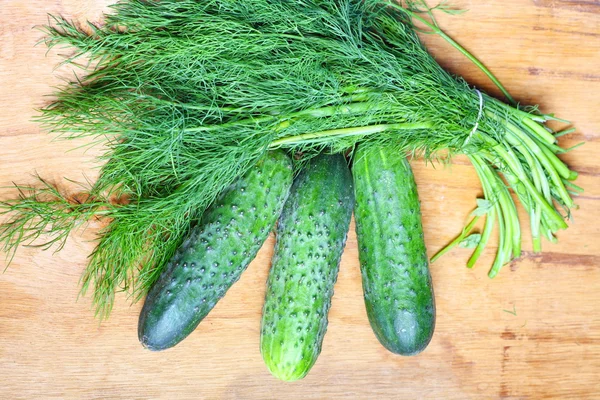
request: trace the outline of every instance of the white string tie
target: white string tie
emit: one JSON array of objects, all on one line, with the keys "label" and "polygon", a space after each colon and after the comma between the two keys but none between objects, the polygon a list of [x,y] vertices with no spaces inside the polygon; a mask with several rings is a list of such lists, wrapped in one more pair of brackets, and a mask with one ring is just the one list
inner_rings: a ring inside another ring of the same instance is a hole
[{"label": "white string tie", "polygon": [[462,146],[466,146],[469,142],[474,134],[478,129],[480,119],[482,118],[483,104],[483,97],[481,92],[477,89],[475,89],[475,90],[478,94],[480,102],[479,103],[479,110],[476,122],[472,130],[467,138]]}]

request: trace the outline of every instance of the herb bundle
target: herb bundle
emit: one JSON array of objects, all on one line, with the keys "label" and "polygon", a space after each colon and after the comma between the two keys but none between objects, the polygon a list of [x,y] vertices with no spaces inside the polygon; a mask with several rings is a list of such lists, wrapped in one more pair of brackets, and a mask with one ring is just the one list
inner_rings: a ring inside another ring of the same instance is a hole
[{"label": "herb bundle", "polygon": [[324,150],[335,153],[352,149],[358,143],[384,144],[431,159],[443,155],[467,154],[476,169],[483,186],[486,202],[481,202],[474,219],[453,244],[463,240],[480,216],[487,218],[469,266],[475,264],[497,223],[501,239],[490,275],[495,275],[503,264],[520,255],[521,238],[516,206],[507,188],[512,187],[530,216],[535,251],[540,250],[541,236],[554,241],[554,232],[567,226],[563,218],[573,206],[570,190],[580,190],[571,182],[577,176],[555,156],[565,151],[556,144],[556,135],[542,123],[554,117],[540,113],[534,108],[511,107],[477,90],[442,69],[419,41],[413,21],[419,20],[437,33],[441,32],[418,2],[393,3],[383,0],[206,0],[123,0],[116,4],[103,25],[79,26],[59,17],[47,29],[46,45],[76,49],[64,62],[74,64],[82,57],[89,59],[84,76],[58,91],[56,101],[42,110],[40,121],[52,133],[66,139],[88,138],[107,146],[99,179],[90,186],[88,199],[75,206],[51,186],[20,188],[20,199],[3,202],[2,211],[10,217],[0,228],[0,240],[11,257],[18,246],[45,236],[48,245],[63,243],[69,232],[94,215],[110,222],[98,235],[98,242],[82,279],[84,292],[91,287],[99,315],[108,316],[116,290],[126,290],[137,299],[145,294],[194,221],[226,186],[245,172],[269,149],[283,148],[305,160]]}]

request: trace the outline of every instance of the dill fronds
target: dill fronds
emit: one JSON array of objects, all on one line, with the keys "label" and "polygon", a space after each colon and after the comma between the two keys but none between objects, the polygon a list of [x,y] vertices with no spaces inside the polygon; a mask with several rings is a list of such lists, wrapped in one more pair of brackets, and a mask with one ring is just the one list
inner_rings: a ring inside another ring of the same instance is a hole
[{"label": "dill fronds", "polygon": [[440,30],[431,11],[422,1],[405,1],[402,5],[383,0],[209,0],[123,0],[115,4],[104,25],[78,26],[58,16],[47,29],[46,45],[75,49],[64,62],[72,65],[83,56],[91,61],[84,65],[84,76],[63,88],[41,114],[40,123],[53,134],[66,139],[90,137],[106,146],[101,173],[91,189],[91,193],[115,193],[130,199],[127,204],[109,205],[103,202],[70,207],[57,191],[50,203],[33,194],[5,204],[3,209],[13,217],[0,229],[0,240],[11,255],[20,243],[50,233],[49,245],[62,242],[74,227],[101,212],[110,222],[99,234],[99,241],[83,277],[83,291],[90,290],[99,315],[108,316],[116,290],[125,290],[136,299],[144,295],[195,220],[223,189],[249,168],[269,149],[281,147],[306,159],[324,149],[335,153],[354,148],[358,142],[394,146],[400,151],[435,160],[439,152],[468,154],[477,170],[492,211],[486,213],[486,227],[474,255],[475,260],[487,242],[493,221],[499,222],[501,241],[491,275],[495,275],[501,266],[520,253],[520,230],[515,207],[506,187],[511,185],[530,214],[536,250],[541,234],[553,239],[553,232],[566,227],[559,208],[571,209],[573,202],[563,183],[575,176],[556,156],[561,150],[542,123],[551,117],[533,110],[516,109],[473,89],[463,80],[444,71],[421,44],[413,20],[417,20],[444,38],[475,62],[503,89],[486,68]]}]

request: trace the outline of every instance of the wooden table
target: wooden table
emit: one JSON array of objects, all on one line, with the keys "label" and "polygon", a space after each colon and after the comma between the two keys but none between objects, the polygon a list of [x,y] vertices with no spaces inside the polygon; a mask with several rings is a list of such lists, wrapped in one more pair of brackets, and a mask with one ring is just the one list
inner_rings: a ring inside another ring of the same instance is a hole
[{"label": "wooden table", "polygon": [[[494,281],[485,276],[495,250],[491,245],[477,269],[468,271],[464,266],[470,252],[459,248],[432,265],[437,301],[437,329],[430,347],[418,357],[404,358],[390,354],[379,345],[368,324],[362,298],[354,225],[344,254],[322,354],[307,379],[287,385],[269,376],[259,353],[259,320],[273,244],[272,236],[242,278],[187,341],[164,353],[150,353],[139,345],[136,328],[141,303],[133,305],[121,294],[109,321],[100,324],[92,315],[89,298],[78,298],[78,280],[92,247],[93,231],[72,237],[62,252],[56,253],[21,248],[12,264],[0,278],[0,398],[24,398],[368,398],[522,399],[559,398],[600,398],[600,210],[600,5],[599,1],[539,0],[452,0],[453,5],[470,10],[462,16],[440,16],[441,25],[492,69],[517,99],[573,121],[579,131],[560,140],[565,147],[585,140],[587,144],[563,158],[581,174],[578,183],[586,189],[569,229],[560,233],[558,244],[545,243],[543,254],[532,254],[525,224],[524,256],[508,265]],[[0,10],[0,186],[30,182],[35,171],[49,179],[96,177],[95,152],[69,151],[75,144],[55,141],[33,122],[34,108],[42,106],[68,70],[52,72],[61,52],[33,46],[42,34],[31,27],[47,22],[46,13],[58,13],[77,20],[98,19],[110,0],[3,0]],[[458,233],[481,190],[472,167],[460,157],[451,166],[434,168],[413,162],[421,196],[426,241],[431,255]],[[499,93],[482,73],[438,37],[428,36],[425,40],[442,65],[491,93]],[[14,191],[1,188],[0,199],[14,195]]]}]

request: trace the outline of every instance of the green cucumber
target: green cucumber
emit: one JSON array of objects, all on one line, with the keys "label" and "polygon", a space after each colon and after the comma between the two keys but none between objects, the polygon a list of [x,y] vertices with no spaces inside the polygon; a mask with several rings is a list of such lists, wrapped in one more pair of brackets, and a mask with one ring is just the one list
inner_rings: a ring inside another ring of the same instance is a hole
[{"label": "green cucumber", "polygon": [[260,249],[279,216],[289,192],[293,178],[292,164],[290,158],[280,151],[269,153],[256,165],[224,191],[205,212],[200,221],[191,231],[149,292],[139,318],[138,333],[141,343],[150,350],[163,350],[176,345],[191,333],[208,314],[231,286],[236,282]]},{"label": "green cucumber", "polygon": [[353,168],[356,201],[355,218],[361,271],[366,309],[371,326],[380,343],[391,352],[403,355],[414,355],[424,350],[432,338],[435,325],[435,301],[424,240],[420,208],[416,184],[409,163],[402,154],[388,147],[358,147],[354,155]]},{"label": "green cucumber", "polygon": [[339,154],[316,156],[299,174],[295,180],[281,215],[276,232],[276,243],[268,280],[261,329],[261,353],[268,368],[273,375],[284,381],[292,381],[303,378],[315,363],[320,352],[328,321],[327,317],[336,280],[341,256],[345,245],[354,202],[352,177],[344,157]]}]

